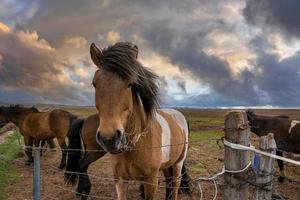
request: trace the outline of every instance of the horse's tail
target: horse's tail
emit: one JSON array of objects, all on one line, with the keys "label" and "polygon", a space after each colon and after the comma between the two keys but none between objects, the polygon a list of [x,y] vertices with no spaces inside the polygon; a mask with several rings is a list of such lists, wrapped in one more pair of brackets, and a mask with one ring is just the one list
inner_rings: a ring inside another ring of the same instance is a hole
[{"label": "horse's tail", "polygon": [[67,136],[70,141],[70,137],[72,136],[70,136],[72,131],[72,128],[75,123],[76,121],[77,123],[78,116],[74,115],[70,113],[69,116],[69,127],[67,135]]},{"label": "horse's tail", "polygon": [[79,162],[81,158],[81,132],[84,121],[84,119],[76,119],[72,124],[69,133],[69,143],[67,153],[67,162],[66,171],[64,175],[66,183],[74,185],[76,182],[79,170]]},{"label": "horse's tail", "polygon": [[187,170],[185,166],[185,165],[184,163],[181,171],[181,179],[180,188],[179,188],[181,193],[185,194],[190,196],[191,195],[190,184],[190,179],[188,175]]},{"label": "horse's tail", "polygon": [[[184,163],[181,171],[181,179],[180,188],[179,188],[181,193],[191,196],[190,181],[190,179],[185,165],[185,161]],[[187,122],[188,133],[190,133],[190,125],[188,121]],[[186,145],[188,145],[187,143]]]}]

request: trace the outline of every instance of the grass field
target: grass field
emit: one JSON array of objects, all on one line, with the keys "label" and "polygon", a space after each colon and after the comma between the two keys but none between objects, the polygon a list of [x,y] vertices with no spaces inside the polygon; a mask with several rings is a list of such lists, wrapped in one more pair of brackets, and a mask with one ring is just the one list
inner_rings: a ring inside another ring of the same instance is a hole
[{"label": "grass field", "polygon": [[[205,109],[206,110],[185,109],[181,110],[188,120],[190,129],[190,140],[188,156],[186,163],[191,177],[196,178],[200,176],[210,176],[222,170],[224,149],[221,143],[219,146],[216,141],[223,136],[224,121],[224,117],[229,110]],[[42,193],[45,199],[55,199],[70,200],[76,198],[73,192],[76,188],[73,186],[65,186],[63,180],[63,172],[57,169],[60,157],[60,150],[55,153],[47,151],[42,159],[41,163],[42,175]],[[32,197],[32,170],[29,166],[24,166],[25,157],[23,156],[12,161],[14,158],[18,157],[19,153],[11,155],[11,160],[7,166],[11,166],[9,170],[10,177],[15,177],[4,181],[9,185],[5,189],[0,187],[6,194],[11,199],[27,199]],[[107,155],[91,165],[88,172],[91,176],[92,188],[91,195],[108,199],[115,199],[116,195],[112,179],[111,181],[112,174],[110,160],[110,155]],[[300,199],[300,188],[299,184],[288,182],[280,185],[274,177],[274,186],[277,192],[279,192],[290,199]],[[295,119],[300,119],[300,111],[288,110],[258,110],[258,113],[273,114],[284,114],[289,115]],[[75,114],[84,117],[96,112],[95,109],[89,108],[66,107],[66,109]],[[288,164],[286,169],[287,176],[293,180],[300,181],[300,169]],[[214,192],[214,188],[212,182],[202,182],[204,196],[203,199],[212,199]],[[129,194],[128,199],[135,199],[139,196],[138,191],[138,183],[131,183],[129,189]],[[158,188],[157,199],[163,199],[164,195],[164,188]],[[7,143],[15,143],[14,136],[8,138]],[[220,180],[219,184],[220,190],[222,187],[222,181]],[[26,191],[21,190],[24,186],[28,187]],[[218,199],[221,199],[221,192],[219,192]],[[16,177],[21,174],[15,172],[22,172],[22,176]],[[8,150],[14,152],[21,152],[16,150]],[[163,187],[163,180],[159,183]],[[278,174],[277,165],[275,174]],[[200,197],[195,194],[196,199]],[[181,199],[187,199],[182,197]]]},{"label": "grass field", "polygon": [[9,195],[9,191],[6,190],[6,187],[10,184],[12,184],[18,180],[20,173],[16,170],[11,168],[11,166],[14,160],[15,159],[21,156],[23,156],[22,149],[18,142],[18,133],[14,133],[6,138],[5,142],[2,144],[0,144],[0,199],[6,199]]}]

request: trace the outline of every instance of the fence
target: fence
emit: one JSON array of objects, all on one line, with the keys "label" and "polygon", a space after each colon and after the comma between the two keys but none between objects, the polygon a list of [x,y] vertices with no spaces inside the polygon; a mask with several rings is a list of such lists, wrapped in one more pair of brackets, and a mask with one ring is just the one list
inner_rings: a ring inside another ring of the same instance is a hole
[{"label": "fence", "polygon": [[[266,136],[261,137],[259,141],[259,149],[254,148],[251,144],[250,135],[250,130],[245,112],[241,111],[234,111],[225,116],[225,136],[223,139],[224,149],[224,165],[221,171],[209,177],[196,177],[192,179],[192,186],[198,197],[202,200],[204,195],[203,182],[212,181],[214,188],[214,193],[212,197],[214,200],[218,198],[219,190],[220,192],[219,186],[222,186],[222,200],[243,200],[249,199],[249,193],[254,194],[254,198],[259,200],[264,199],[274,199],[276,191],[274,190],[272,182],[272,177],[274,174],[274,159],[280,159],[286,162],[299,166],[300,162],[275,155],[276,145],[272,133]],[[41,200],[41,194],[48,199],[57,199],[49,194],[41,192],[40,147],[39,147],[34,150],[33,191],[34,200]],[[114,181],[114,177],[88,173],[91,177],[106,181]],[[63,175],[63,172],[58,170],[56,166],[50,165],[47,168],[47,172],[60,173]],[[58,190],[72,192],[75,196],[75,191],[66,187],[57,185],[55,186]],[[115,199],[114,197],[108,196],[90,196],[94,199]],[[249,190],[249,186],[254,186],[255,192]],[[161,183],[158,188],[162,190],[165,186]],[[278,199],[285,199],[282,196],[277,194]],[[223,186],[219,181],[221,177],[225,177],[220,181],[223,181]],[[255,153],[251,160],[251,152]],[[219,199],[221,198],[219,194]]]}]

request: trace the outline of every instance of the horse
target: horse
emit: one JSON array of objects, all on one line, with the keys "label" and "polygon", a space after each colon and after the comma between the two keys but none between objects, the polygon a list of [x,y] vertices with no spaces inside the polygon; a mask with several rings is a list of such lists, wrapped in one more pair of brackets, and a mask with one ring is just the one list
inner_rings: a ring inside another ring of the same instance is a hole
[{"label": "horse", "polygon": [[130,42],[120,42],[101,50],[92,42],[90,49],[91,58],[93,62],[98,68],[94,75],[92,83],[95,89],[95,102],[98,113],[99,121],[99,126],[94,136],[98,144],[106,151],[112,155],[111,163],[113,167],[113,171],[118,199],[121,200],[126,199],[126,188],[128,180],[135,180],[142,181],[146,200],[154,199],[158,183],[158,175],[160,171],[163,171],[166,181],[167,194],[166,199],[172,199],[176,200],[178,195],[178,189],[181,184],[181,176],[186,175],[183,171],[184,162],[187,156],[188,144],[188,125],[184,116],[178,111],[171,109],[159,109],[157,75],[141,65],[138,59],[138,47]]},{"label": "horse", "polygon": [[65,182],[68,184],[74,185],[76,182],[79,173],[79,179],[76,194],[82,198],[80,199],[87,199],[91,189],[91,183],[87,172],[89,165],[102,157],[107,153],[101,146],[96,143],[95,134],[99,125],[98,116],[95,114],[90,116],[85,119],[79,119],[75,120],[70,130],[69,143],[67,153],[67,162],[65,174]]},{"label": "horse", "polygon": [[[268,134],[269,133],[273,133],[274,137],[277,147],[276,155],[283,156],[283,151],[299,154],[300,152],[300,121],[292,120],[287,116],[283,115],[277,116],[273,116],[257,115],[252,111],[248,110],[246,111],[251,131],[260,137]],[[282,160],[276,159],[280,170],[280,175],[278,179],[279,182],[283,182],[285,177],[284,168],[284,164]]]},{"label": "horse", "polygon": [[[71,130],[70,128],[69,143],[67,153],[67,162],[66,169],[64,177],[66,183],[71,185],[75,185],[79,175],[78,185],[76,191],[77,196],[79,196],[83,199],[87,199],[89,194],[91,190],[91,183],[87,172],[89,165],[104,156],[107,152],[97,143],[95,135],[99,126],[99,119],[97,113],[84,119],[76,119],[72,125]],[[187,190],[182,189],[187,187],[185,179],[187,179],[186,175],[184,180],[183,178],[181,182],[181,192],[185,192]],[[141,183],[140,190],[140,194],[143,199],[145,197],[143,186]],[[186,171],[185,167],[183,167],[183,173],[187,172]],[[166,196],[170,195],[167,190]]]},{"label": "horse", "polygon": [[40,141],[50,140],[56,137],[62,152],[62,156],[59,168],[64,169],[66,165],[66,154],[65,150],[67,147],[65,140],[66,136],[67,137],[72,123],[77,117],[68,112],[61,109],[55,109],[49,112],[39,112],[35,107],[28,108],[21,106],[16,105],[8,107],[1,107],[0,110],[0,123],[2,126],[10,122],[14,123],[19,129],[24,138],[25,152],[28,158],[25,163],[27,165],[31,165],[33,162],[32,150],[32,146]]}]

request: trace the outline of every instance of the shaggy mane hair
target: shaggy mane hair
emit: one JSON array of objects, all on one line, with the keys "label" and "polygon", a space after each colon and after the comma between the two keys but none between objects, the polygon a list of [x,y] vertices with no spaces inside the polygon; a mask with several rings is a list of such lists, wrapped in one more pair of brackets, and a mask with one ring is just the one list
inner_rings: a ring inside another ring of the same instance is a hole
[{"label": "shaggy mane hair", "polygon": [[131,81],[132,90],[137,101],[142,103],[147,118],[152,118],[155,110],[159,107],[158,98],[158,88],[157,81],[158,77],[157,75],[141,65],[137,60],[138,50],[137,46],[129,42],[119,42],[112,46],[105,48],[102,52],[103,54],[101,66],[102,69],[116,74],[122,78]]}]

